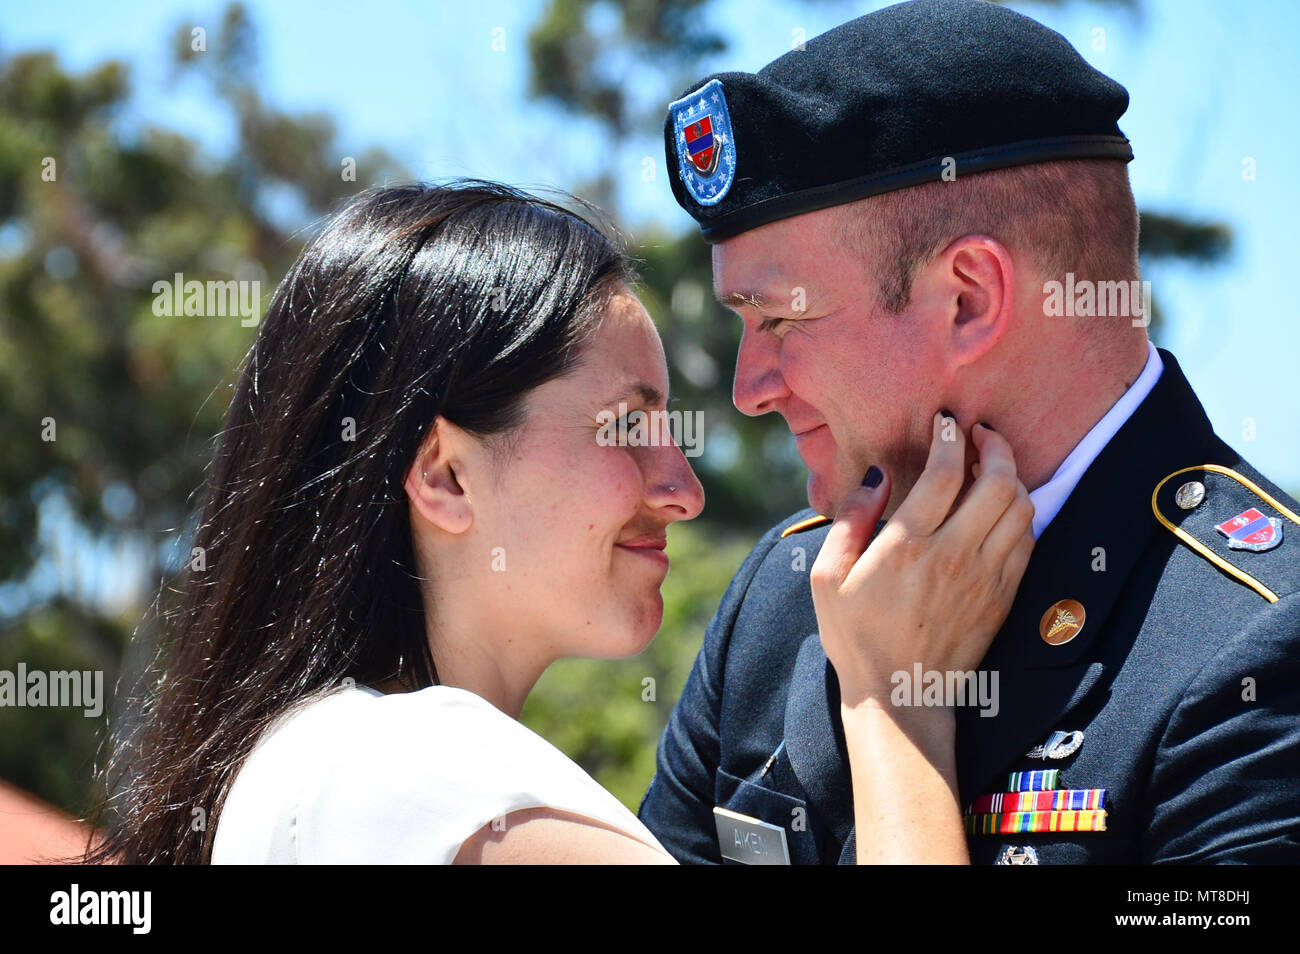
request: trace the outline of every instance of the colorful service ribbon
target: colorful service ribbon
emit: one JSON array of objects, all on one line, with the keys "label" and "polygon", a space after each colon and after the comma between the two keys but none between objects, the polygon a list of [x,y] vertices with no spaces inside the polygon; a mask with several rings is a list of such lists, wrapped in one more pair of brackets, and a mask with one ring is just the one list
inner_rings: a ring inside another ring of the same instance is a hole
[{"label": "colorful service ribbon", "polygon": [[1007,789],[1012,792],[1049,790],[1057,788],[1059,769],[1048,769],[1017,772],[1010,773]]},{"label": "colorful service ribbon", "polygon": [[1060,811],[1040,811],[973,814],[965,816],[966,831],[971,834],[1009,834],[1020,833],[1104,831],[1107,812],[1103,810],[1064,810]]},{"label": "colorful service ribbon", "polygon": [[1069,789],[1042,791],[1015,791],[983,795],[976,798],[967,814],[978,814],[1012,812],[1035,812],[1039,811],[1104,809],[1106,789]]}]

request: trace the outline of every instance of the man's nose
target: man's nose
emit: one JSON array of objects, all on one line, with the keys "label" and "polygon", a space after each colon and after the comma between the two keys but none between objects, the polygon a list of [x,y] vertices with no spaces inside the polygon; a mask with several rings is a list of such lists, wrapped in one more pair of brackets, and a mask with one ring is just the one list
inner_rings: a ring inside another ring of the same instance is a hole
[{"label": "man's nose", "polygon": [[779,341],[771,336],[762,334],[747,327],[743,332],[738,352],[733,390],[733,402],[737,409],[748,416],[757,416],[776,410],[774,402],[789,393],[779,369]]}]

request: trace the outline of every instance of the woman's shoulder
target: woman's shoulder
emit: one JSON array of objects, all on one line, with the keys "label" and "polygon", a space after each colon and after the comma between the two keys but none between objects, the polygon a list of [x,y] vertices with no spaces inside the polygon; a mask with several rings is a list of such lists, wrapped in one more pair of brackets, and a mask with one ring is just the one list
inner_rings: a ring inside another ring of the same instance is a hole
[{"label": "woman's shoulder", "polygon": [[643,838],[651,837],[634,816],[559,749],[473,692],[455,687],[433,686],[415,692],[384,694],[366,687],[340,688],[295,708],[271,728],[240,769],[219,819],[213,861],[354,862],[451,862],[465,839],[510,811],[546,806],[591,816]]},{"label": "woman's shoulder", "polygon": [[[549,742],[472,691],[456,687],[436,684],[414,692],[383,693],[365,686],[342,691],[320,702],[311,716],[300,720],[297,728],[318,742],[323,735],[327,744],[326,763],[371,764],[385,775],[397,773],[409,783],[445,778],[447,768],[489,770],[540,761],[546,763],[571,760]],[[319,751],[319,745],[303,747]]]},{"label": "woman's shoulder", "polygon": [[298,701],[269,726],[240,771],[241,776],[260,777],[267,773],[295,779],[312,765],[331,771],[340,765],[378,763],[402,772],[418,772],[421,763],[392,758],[421,752],[470,758],[487,755],[481,744],[486,738],[528,748],[544,741],[475,693],[452,686],[432,686],[415,692],[386,694],[366,686],[346,685]]}]

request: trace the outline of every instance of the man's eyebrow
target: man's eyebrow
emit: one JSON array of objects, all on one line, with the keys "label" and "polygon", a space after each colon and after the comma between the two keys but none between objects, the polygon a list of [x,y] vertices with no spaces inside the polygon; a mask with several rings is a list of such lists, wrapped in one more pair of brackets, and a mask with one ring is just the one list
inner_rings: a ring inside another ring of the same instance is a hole
[{"label": "man's eyebrow", "polygon": [[746,306],[761,309],[769,307],[771,303],[767,296],[757,291],[733,292],[723,296],[717,296],[717,301],[724,306],[733,309]]}]

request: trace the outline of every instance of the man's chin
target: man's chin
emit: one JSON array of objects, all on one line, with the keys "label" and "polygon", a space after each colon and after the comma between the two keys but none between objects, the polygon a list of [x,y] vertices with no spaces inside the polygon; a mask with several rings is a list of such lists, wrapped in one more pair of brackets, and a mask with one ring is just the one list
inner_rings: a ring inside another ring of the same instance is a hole
[{"label": "man's chin", "polygon": [[838,508],[839,503],[847,493],[835,494],[824,479],[815,474],[810,473],[806,487],[808,504],[821,515],[833,518]]},{"label": "man's chin", "polygon": [[[840,505],[857,487],[856,483],[831,482],[810,472],[806,487],[809,505],[820,514],[833,519]],[[898,498],[892,493],[882,519],[887,519],[897,507]]]}]

